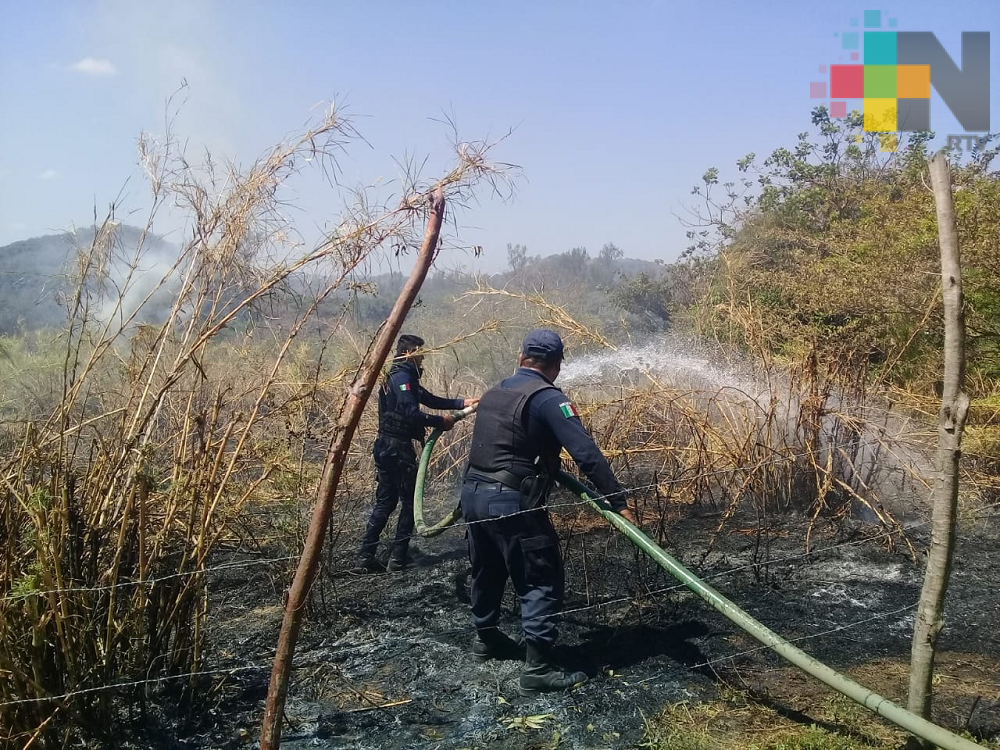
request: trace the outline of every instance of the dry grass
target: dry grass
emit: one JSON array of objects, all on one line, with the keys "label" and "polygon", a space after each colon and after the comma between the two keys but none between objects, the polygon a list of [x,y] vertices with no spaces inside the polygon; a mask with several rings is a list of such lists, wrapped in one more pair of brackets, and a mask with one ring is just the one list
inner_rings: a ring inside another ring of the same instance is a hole
[{"label": "dry grass", "polygon": [[[758,529],[768,527],[770,518],[789,512],[808,512],[814,524],[820,517],[845,516],[861,508],[892,532],[901,532],[895,511],[919,500],[926,491],[926,436],[913,433],[913,422],[867,391],[861,372],[842,362],[820,363],[812,353],[798,367],[762,368],[744,377],[753,393],[733,384],[667,382],[658,374],[632,364],[624,351],[615,372],[605,373],[598,382],[568,388],[595,438],[627,485],[644,488],[634,496],[645,516],[657,525],[670,516],[671,507],[695,505],[719,515],[718,533],[737,517],[754,519]],[[564,334],[568,347],[602,347],[618,351],[605,335],[539,295],[516,293],[480,285],[469,298],[494,301],[494,316],[511,319],[527,308],[536,313],[536,324],[551,326]]]},{"label": "dry grass", "polygon": [[866,711],[840,696],[829,698],[810,708],[808,714],[787,715],[786,711],[753,699],[743,693],[726,689],[719,699],[698,704],[680,703],[668,705],[660,715],[647,721],[645,738],[642,747],[652,750],[894,750],[902,745],[905,734],[893,730]]},{"label": "dry grass", "polygon": [[[790,666],[755,675],[749,672],[741,676],[753,686],[750,690],[723,688],[718,699],[694,705],[687,702],[668,705],[660,715],[647,721],[645,747],[655,750],[678,750],[682,748],[780,750],[832,750],[849,749],[894,750],[905,745],[907,735],[849,699],[833,692]],[[996,661],[980,655],[942,652],[939,657],[939,680],[948,686],[938,698],[935,719],[949,726],[963,726],[979,699],[995,696],[996,684],[991,679],[999,666]],[[899,659],[881,659],[848,669],[845,673],[881,694],[898,701],[905,692],[909,668],[907,662]]]},{"label": "dry grass", "polygon": [[[192,168],[169,136],[162,144],[143,136],[139,154],[149,176],[153,202],[145,228],[134,245],[123,242],[112,212],[88,245],[78,249],[60,354],[45,376],[52,385],[0,425],[7,452],[0,470],[0,538],[4,538],[0,575],[0,740],[62,746],[77,732],[98,732],[115,725],[131,704],[143,703],[151,687],[144,680],[197,673],[206,664],[208,593],[205,569],[214,551],[234,540],[273,544],[273,526],[258,538],[252,510],[285,501],[282,516],[300,517],[343,385],[368,342],[350,334],[334,316],[316,322],[327,330],[319,347],[303,336],[332,292],[348,283],[379,249],[415,247],[423,202],[421,182],[407,179],[397,203],[377,206],[362,191],[337,228],[311,250],[294,241],[281,204],[282,184],[303,162],[314,161],[332,170],[334,153],[355,135],[350,125],[332,108],[315,127],[276,147],[246,170],[221,169],[211,161]],[[148,237],[158,213],[168,205],[188,216],[189,230],[177,257],[152,286],[143,275],[150,264]],[[499,188],[504,172],[486,161],[487,143],[464,143],[457,146],[457,166],[438,182],[457,204],[483,179]],[[198,691],[196,677],[163,682],[183,704]],[[293,543],[298,530],[294,521],[278,532]],[[128,681],[138,683],[128,689],[87,691]]]}]

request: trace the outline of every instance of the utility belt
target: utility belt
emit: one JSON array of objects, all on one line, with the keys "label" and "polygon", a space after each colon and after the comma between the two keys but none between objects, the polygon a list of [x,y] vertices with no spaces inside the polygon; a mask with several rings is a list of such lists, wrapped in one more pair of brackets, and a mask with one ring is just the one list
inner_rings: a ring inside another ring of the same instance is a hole
[{"label": "utility belt", "polygon": [[526,511],[543,506],[548,495],[555,483],[552,477],[544,473],[538,473],[524,476],[505,470],[501,470],[490,472],[474,468],[470,466],[465,475],[466,480],[471,481],[499,483],[510,489],[520,492],[522,506]]},{"label": "utility belt", "polygon": [[379,431],[379,435],[383,437],[402,442],[418,441],[423,446],[427,435],[410,433],[383,428]]}]

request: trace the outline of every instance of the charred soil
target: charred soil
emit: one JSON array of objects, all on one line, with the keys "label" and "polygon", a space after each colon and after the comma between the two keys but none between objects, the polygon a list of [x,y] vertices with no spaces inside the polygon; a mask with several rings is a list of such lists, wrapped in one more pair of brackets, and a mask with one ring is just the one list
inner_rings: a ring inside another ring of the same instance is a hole
[{"label": "charred soil", "polygon": [[[519,661],[477,663],[469,653],[473,634],[468,613],[468,562],[461,527],[419,544],[424,559],[401,573],[350,575],[350,549],[332,553],[296,651],[282,746],[290,750],[310,748],[620,748],[640,746],[650,721],[671,704],[709,702],[734,689],[785,717],[804,724],[823,723],[810,713],[833,693],[776,657],[650,563],[625,539],[582,512],[557,514],[564,542],[568,591],[557,654],[567,666],[587,671],[591,681],[569,693],[526,699],[516,693]],[[678,513],[659,533],[662,545],[727,597],[809,653],[891,699],[904,702],[913,613],[921,585],[922,560],[913,560],[905,545],[890,546],[876,527],[833,521],[812,532],[812,553],[804,553],[806,521],[789,517],[764,529],[730,527],[705,554],[718,518]],[[165,711],[158,714],[156,736],[134,740],[140,746],[218,748],[253,747],[256,741],[281,612],[281,588],[261,573],[256,579],[242,573],[213,581],[214,628],[211,634],[217,668],[242,670],[203,686],[185,720]],[[943,636],[934,717],[938,723],[991,742],[1000,739],[1000,597],[996,592],[997,535],[983,528],[960,535]],[[517,602],[508,590],[504,630],[517,632]],[[926,545],[924,525],[910,533],[918,550]]]}]

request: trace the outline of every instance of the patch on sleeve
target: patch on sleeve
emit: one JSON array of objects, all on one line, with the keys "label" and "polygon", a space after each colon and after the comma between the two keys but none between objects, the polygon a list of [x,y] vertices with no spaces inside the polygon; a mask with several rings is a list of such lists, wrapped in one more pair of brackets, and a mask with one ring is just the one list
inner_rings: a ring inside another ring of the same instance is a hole
[{"label": "patch on sleeve", "polygon": [[575,417],[579,417],[580,415],[574,404],[569,401],[560,404],[559,407],[564,417],[568,418]]},{"label": "patch on sleeve", "polygon": [[410,391],[411,389],[411,384],[408,382],[399,385],[399,389],[402,391]]}]

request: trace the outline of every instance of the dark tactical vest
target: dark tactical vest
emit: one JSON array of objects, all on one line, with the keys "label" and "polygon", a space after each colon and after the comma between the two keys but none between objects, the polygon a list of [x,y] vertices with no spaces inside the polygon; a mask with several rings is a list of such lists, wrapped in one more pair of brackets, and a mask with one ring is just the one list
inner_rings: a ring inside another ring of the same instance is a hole
[{"label": "dark tactical vest", "polygon": [[525,409],[531,397],[541,391],[556,387],[539,378],[526,378],[512,388],[499,384],[485,393],[478,406],[469,459],[469,476],[502,483],[532,497],[537,502],[543,501],[559,465],[559,446],[542,446],[530,444],[527,433],[527,416]]},{"label": "dark tactical vest", "polygon": [[389,373],[383,380],[379,390],[378,399],[379,433],[393,438],[405,440],[418,440],[423,442],[426,436],[424,425],[404,417],[397,408],[398,394],[396,390],[389,387],[389,376],[400,370],[409,369],[414,381],[414,396],[419,399],[419,371],[413,364],[408,363],[394,363],[390,368]]}]

